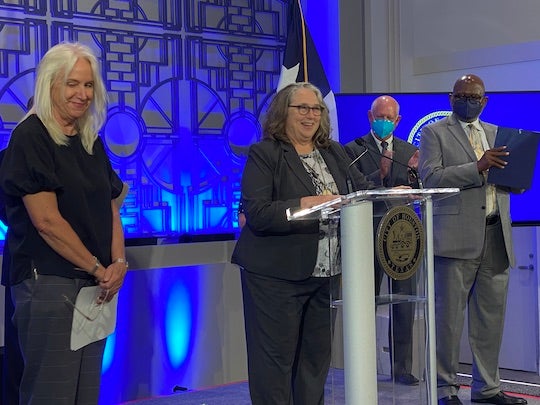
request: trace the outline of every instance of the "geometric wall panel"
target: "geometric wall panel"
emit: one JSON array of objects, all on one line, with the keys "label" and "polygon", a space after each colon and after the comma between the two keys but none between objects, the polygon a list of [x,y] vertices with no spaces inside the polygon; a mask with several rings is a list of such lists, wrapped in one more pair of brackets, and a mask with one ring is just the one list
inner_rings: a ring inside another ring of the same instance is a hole
[{"label": "geometric wall panel", "polygon": [[52,0],[51,1],[0,1],[0,148],[7,144],[11,130],[26,112],[25,105],[32,92],[36,64],[50,46],[65,40],[84,42],[99,55],[109,94],[108,120],[101,134],[115,169],[131,188],[121,213],[127,237],[155,237],[176,239],[185,234],[234,232],[237,228],[236,210],[240,193],[240,178],[248,147],[262,136],[260,122],[277,85],[286,34],[286,0],[179,1],[175,0],[97,1]]}]

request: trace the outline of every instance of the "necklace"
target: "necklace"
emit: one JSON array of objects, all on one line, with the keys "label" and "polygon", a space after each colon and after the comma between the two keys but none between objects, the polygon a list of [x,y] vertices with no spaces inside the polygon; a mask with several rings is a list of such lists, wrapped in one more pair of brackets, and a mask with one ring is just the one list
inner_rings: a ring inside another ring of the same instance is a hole
[{"label": "necklace", "polygon": [[328,195],[337,194],[337,189],[332,175],[328,173],[329,179],[326,174],[327,170],[326,165],[319,151],[316,148],[315,150],[305,155],[299,155],[304,166],[304,167],[310,176],[313,184],[316,190],[317,195]]}]

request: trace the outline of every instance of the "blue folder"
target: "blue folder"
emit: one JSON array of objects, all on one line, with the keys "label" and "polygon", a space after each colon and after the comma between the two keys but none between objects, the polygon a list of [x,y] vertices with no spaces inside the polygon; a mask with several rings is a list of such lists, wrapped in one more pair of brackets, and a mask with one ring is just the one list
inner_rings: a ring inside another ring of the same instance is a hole
[{"label": "blue folder", "polygon": [[532,183],[535,167],[539,141],[540,141],[540,133],[536,132],[519,129],[503,127],[498,127],[495,143],[495,147],[506,145],[509,155],[502,158],[509,163],[503,170],[495,167],[490,167],[487,181],[488,183],[520,190],[526,190],[530,188]]}]

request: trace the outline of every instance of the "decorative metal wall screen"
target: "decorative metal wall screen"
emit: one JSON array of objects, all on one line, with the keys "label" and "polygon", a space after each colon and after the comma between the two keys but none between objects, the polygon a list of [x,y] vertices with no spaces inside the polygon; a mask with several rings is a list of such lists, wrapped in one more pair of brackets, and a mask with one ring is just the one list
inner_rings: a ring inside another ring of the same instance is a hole
[{"label": "decorative metal wall screen", "polygon": [[10,1],[0,0],[0,148],[7,145],[11,131],[26,112],[26,104],[33,91],[36,65],[50,46],[62,41],[80,41],[92,47],[100,59],[109,94],[108,120],[101,134],[109,151],[114,167],[131,188],[121,213],[127,237],[176,237],[183,234],[234,232],[237,226],[236,210],[240,193],[240,178],[248,146],[261,137],[260,121],[277,86],[286,34],[286,0],[230,0],[186,1],[182,0],[94,1],[56,0]]}]

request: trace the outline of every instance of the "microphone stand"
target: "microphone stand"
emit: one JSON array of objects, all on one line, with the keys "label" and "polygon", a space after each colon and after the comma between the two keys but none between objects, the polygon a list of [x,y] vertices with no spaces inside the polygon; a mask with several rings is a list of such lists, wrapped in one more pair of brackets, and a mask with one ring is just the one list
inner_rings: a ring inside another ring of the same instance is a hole
[{"label": "microphone stand", "polygon": [[368,152],[368,148],[364,145],[359,145],[364,148],[364,151],[359,154],[347,167],[347,186],[348,192],[349,194],[353,192],[352,180],[351,177],[350,170],[353,165]]},{"label": "microphone stand", "polygon": [[363,139],[358,137],[354,142],[360,146],[365,148],[366,152],[368,150],[373,152],[379,156],[388,159],[394,163],[407,168],[408,172],[414,179],[418,184],[419,189],[423,189],[423,184],[417,170],[413,167],[392,158],[383,154],[378,150],[376,150]]}]

